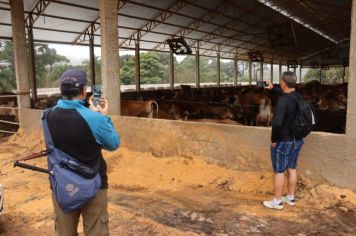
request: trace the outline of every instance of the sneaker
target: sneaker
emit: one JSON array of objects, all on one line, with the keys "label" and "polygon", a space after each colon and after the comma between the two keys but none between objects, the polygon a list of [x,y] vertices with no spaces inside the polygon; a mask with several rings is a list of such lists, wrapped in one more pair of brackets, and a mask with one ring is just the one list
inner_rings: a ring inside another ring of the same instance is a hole
[{"label": "sneaker", "polygon": [[272,200],[270,201],[263,201],[263,205],[268,208],[273,209],[282,210],[283,208],[282,202],[281,201],[278,205]]},{"label": "sneaker", "polygon": [[290,200],[287,196],[283,196],[282,198],[282,202],[286,203],[291,206],[295,206],[296,205],[295,200],[296,199]]}]

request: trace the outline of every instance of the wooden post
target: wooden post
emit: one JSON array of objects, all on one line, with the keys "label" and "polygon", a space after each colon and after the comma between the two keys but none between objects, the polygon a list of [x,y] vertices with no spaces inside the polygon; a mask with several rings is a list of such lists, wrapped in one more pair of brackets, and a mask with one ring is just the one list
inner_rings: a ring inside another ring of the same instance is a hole
[{"label": "wooden post", "polygon": [[174,91],[175,78],[174,77],[174,55],[172,50],[170,50],[169,69],[170,85],[171,91]]},{"label": "wooden post", "polygon": [[95,62],[94,45],[94,36],[90,36],[89,41],[89,63],[91,87],[91,91],[93,91],[93,87],[95,84],[95,68],[96,64]]},{"label": "wooden post", "polygon": [[199,45],[199,41],[198,43],[195,56],[196,64],[195,62],[196,66],[195,68],[196,82],[196,88],[199,89],[200,87],[200,62]]},{"label": "wooden post", "polygon": [[354,143],[356,139],[356,82],[356,67],[354,66],[356,63],[356,0],[353,0],[352,3],[351,31],[350,42],[350,49],[349,68],[348,91],[347,105],[346,128],[346,135],[350,141],[350,146],[352,145],[354,148]]},{"label": "wooden post", "polygon": [[217,84],[219,88],[221,85],[221,76],[220,71],[221,73],[220,68],[221,68],[220,65],[220,52],[218,52],[217,55],[217,77],[218,81]]},{"label": "wooden post", "polygon": [[28,51],[29,71],[30,71],[29,75],[29,79],[31,82],[31,91],[33,103],[33,106],[36,102],[37,98],[37,85],[36,76],[35,57],[35,52],[33,36],[33,30],[32,26],[29,26],[28,31]]},{"label": "wooden post", "polygon": [[299,83],[302,83],[302,64],[300,64],[299,67]]},{"label": "wooden post", "polygon": [[237,86],[238,78],[238,68],[237,64],[238,60],[238,56],[236,55],[235,54],[234,59],[233,64],[234,62],[233,71],[234,85],[235,87]]},{"label": "wooden post", "polygon": [[271,72],[270,77],[271,75],[270,82],[273,83],[273,60],[271,60]]},{"label": "wooden post", "polygon": [[249,74],[249,85],[253,84],[252,83],[252,63],[253,62],[249,61],[249,72],[248,70]]},{"label": "wooden post", "polygon": [[120,83],[119,62],[118,57],[119,53],[118,36],[118,23],[117,10],[118,0],[100,0],[100,13],[101,55],[101,69],[103,89],[103,95],[108,99],[109,103],[109,114],[114,115],[120,115],[121,106],[120,99]]},{"label": "wooden post", "polygon": [[139,42],[136,42],[135,47],[135,76],[136,92],[139,93],[140,93],[140,62],[140,47]]},{"label": "wooden post", "polygon": [[[19,109],[24,108],[31,108],[30,96],[29,71],[27,53],[26,39],[25,28],[24,9],[23,0],[11,0],[10,3],[11,12],[12,30],[13,41],[14,57],[15,65],[16,81],[18,97],[18,105]],[[22,118],[20,115],[20,124]]]}]

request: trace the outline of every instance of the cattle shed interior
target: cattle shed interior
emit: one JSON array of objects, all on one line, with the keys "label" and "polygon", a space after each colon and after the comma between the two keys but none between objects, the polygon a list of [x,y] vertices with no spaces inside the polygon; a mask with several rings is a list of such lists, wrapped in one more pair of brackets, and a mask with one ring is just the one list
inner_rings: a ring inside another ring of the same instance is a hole
[{"label": "cattle shed interior", "polygon": [[[38,110],[33,109],[39,97],[36,81],[36,71],[34,49],[37,43],[52,43],[87,47],[90,67],[89,75],[91,86],[96,81],[94,48],[101,48],[101,73],[103,92],[109,101],[109,112],[131,141],[136,139],[139,134],[138,128],[145,124],[159,126],[180,131],[196,126],[205,126],[225,135],[229,127],[209,124],[185,124],[174,121],[151,120],[121,116],[121,100],[136,100],[138,95],[146,99],[171,98],[179,89],[175,86],[174,59],[174,52],[171,41],[179,42],[178,50],[182,44],[187,48],[187,54],[195,57],[195,78],[191,86],[195,91],[214,90],[218,93],[245,89],[253,89],[258,79],[262,81],[266,75],[261,68],[259,78],[253,81],[252,67],[270,66],[269,75],[270,81],[277,82],[282,71],[289,70],[294,71],[301,82],[302,68],[313,68],[321,72],[333,68],[343,68],[343,79],[336,89],[344,91],[346,101],[342,112],[344,127],[340,135],[317,132],[313,133],[309,139],[314,146],[307,146],[304,152],[317,160],[323,156],[342,169],[347,169],[340,175],[334,170],[327,173],[323,170],[316,169],[311,161],[304,163],[305,171],[313,177],[339,185],[355,188],[351,170],[356,167],[355,161],[356,151],[351,141],[356,139],[356,70],[352,67],[356,62],[356,0],[211,0],[11,0],[0,0],[0,39],[13,41],[17,90],[13,96],[17,98],[20,128],[29,129],[39,127]],[[140,55],[142,51],[163,52],[169,54],[168,71],[170,83],[166,86],[157,86],[151,91],[141,84],[140,67]],[[131,92],[120,92],[119,50],[134,50],[135,62],[135,81]],[[242,139],[244,145],[259,148],[261,144],[268,146],[268,135],[271,128],[260,128],[236,126],[234,132],[241,132],[248,136],[250,128],[252,137],[241,137],[235,134],[233,139]],[[214,58],[217,62],[216,83],[203,87],[199,65],[201,57]],[[233,60],[232,83],[221,83],[220,60]],[[205,155],[213,157],[228,158],[222,163],[227,166],[234,157],[222,154],[223,150],[217,149]],[[239,82],[239,60],[247,64],[247,81]],[[178,143],[169,147],[158,146],[153,148],[167,149],[172,152],[185,152]],[[155,135],[163,135],[166,130],[155,131]],[[338,149],[330,150],[330,143],[337,145]],[[338,115],[333,114],[325,121],[330,123],[332,118]],[[348,159],[341,166],[340,158]],[[278,66],[278,73],[274,72],[273,66]],[[190,134],[199,139],[198,132]],[[317,154],[312,150],[316,148],[321,151]],[[327,88],[319,84],[319,89]],[[347,84],[344,79],[348,73]]]}]

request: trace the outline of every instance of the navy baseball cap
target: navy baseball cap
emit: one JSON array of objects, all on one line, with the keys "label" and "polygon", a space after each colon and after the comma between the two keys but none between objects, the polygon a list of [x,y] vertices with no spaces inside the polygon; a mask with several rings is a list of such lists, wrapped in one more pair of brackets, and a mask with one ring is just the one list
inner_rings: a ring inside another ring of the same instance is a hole
[{"label": "navy baseball cap", "polygon": [[60,84],[61,90],[68,90],[75,89],[81,87],[83,87],[87,85],[87,77],[86,72],[76,68],[72,68],[70,69],[69,69],[64,72],[63,73],[60,78]]}]

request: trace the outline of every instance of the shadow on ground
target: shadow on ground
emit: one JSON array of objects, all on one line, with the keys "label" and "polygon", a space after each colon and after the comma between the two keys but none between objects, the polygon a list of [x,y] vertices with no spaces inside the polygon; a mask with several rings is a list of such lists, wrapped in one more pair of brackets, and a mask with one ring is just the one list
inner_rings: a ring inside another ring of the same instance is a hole
[{"label": "shadow on ground", "polygon": [[[149,194],[141,192],[130,192],[119,190],[112,190],[110,196],[110,202],[133,212],[138,216],[152,220],[160,224],[184,231],[198,234],[215,235],[308,235],[356,235],[356,214],[352,211],[345,213],[333,208],[320,210],[286,206],[284,210],[280,211],[265,209],[261,206],[262,197],[251,196],[234,192],[224,191],[200,190],[190,190],[175,192],[157,192]],[[115,222],[111,222],[111,226],[115,228]]]}]

